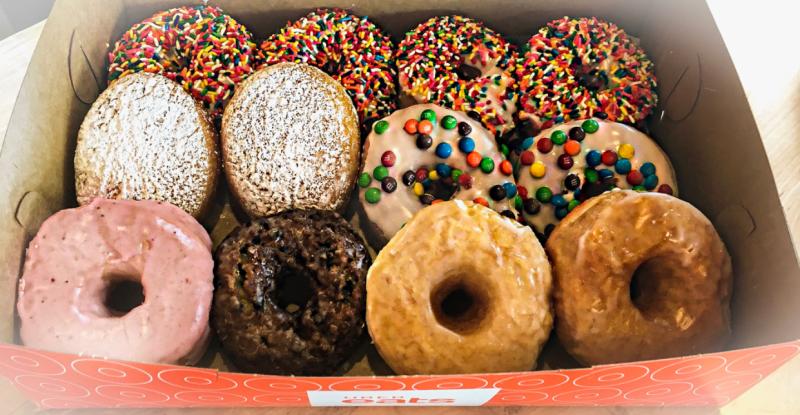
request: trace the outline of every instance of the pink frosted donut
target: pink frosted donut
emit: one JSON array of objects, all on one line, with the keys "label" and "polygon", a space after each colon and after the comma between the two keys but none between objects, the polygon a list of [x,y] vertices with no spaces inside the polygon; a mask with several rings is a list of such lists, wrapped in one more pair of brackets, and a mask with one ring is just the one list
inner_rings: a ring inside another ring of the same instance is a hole
[{"label": "pink frosted donut", "polygon": [[97,198],[87,205],[58,212],[45,221],[29,246],[19,287],[17,308],[21,322],[21,339],[29,347],[60,352],[145,362],[191,364],[202,356],[210,333],[208,320],[213,288],[213,267],[210,238],[200,224],[184,211],[170,204],[152,201],[105,200]]}]

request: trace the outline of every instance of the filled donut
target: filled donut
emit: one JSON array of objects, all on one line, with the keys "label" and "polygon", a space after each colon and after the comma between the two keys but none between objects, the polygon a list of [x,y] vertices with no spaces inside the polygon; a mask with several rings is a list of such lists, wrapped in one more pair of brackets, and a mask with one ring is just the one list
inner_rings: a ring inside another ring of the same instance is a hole
[{"label": "filled donut", "polygon": [[558,337],[568,352],[583,364],[590,365],[654,359],[715,351],[724,346],[730,334],[730,301],[732,286],[731,260],[722,241],[710,221],[693,206],[674,197],[657,193],[641,193],[627,190],[610,192],[591,199],[577,208],[558,225],[547,242],[546,249],[552,261],[555,281],[554,296]]},{"label": "filled donut", "polygon": [[215,117],[220,116],[224,105],[233,93],[235,85],[253,72],[256,45],[252,40],[253,36],[243,25],[217,7],[199,5],[174,8],[160,12],[134,25],[115,43],[108,56],[109,63],[108,80],[112,82],[129,74],[139,72],[159,73],[181,84],[186,91],[203,103],[204,107]]},{"label": "filled donut", "polygon": [[365,325],[364,317],[366,300],[365,281],[371,260],[363,241],[338,214],[329,211],[307,210],[286,212],[256,220],[233,231],[222,243],[216,253],[216,286],[212,316],[212,323],[226,353],[239,369],[250,372],[289,375],[331,375],[361,341]]},{"label": "filled donut", "polygon": [[530,118],[538,129],[545,129],[559,123],[593,117],[634,125],[642,121],[653,112],[657,103],[656,80],[653,64],[639,45],[637,41],[616,25],[597,18],[575,18],[565,17],[550,22],[528,40],[517,74],[521,93],[519,103],[523,118]]},{"label": "filled donut", "polygon": [[416,212],[426,206],[453,198],[472,201],[490,207],[508,217],[517,218],[513,204],[517,189],[514,182],[512,165],[498,149],[492,134],[463,113],[446,109],[432,104],[421,104],[396,111],[390,116],[376,122],[364,145],[363,170],[358,179],[359,198],[368,223],[370,236],[375,236],[376,244],[381,245],[394,235]]},{"label": "filled donut", "polygon": [[59,211],[45,221],[28,247],[23,273],[19,283],[17,304],[22,342],[29,347],[57,352],[143,362],[174,364],[193,364],[203,355],[210,332],[208,318],[213,288],[213,267],[210,238],[200,224],[182,210],[166,203],[151,201],[108,200],[96,198],[87,206]]},{"label": "filled donut", "polygon": [[357,115],[352,102],[342,86],[320,70],[306,64],[282,63],[260,69],[240,85],[225,111],[221,131],[222,156],[230,191],[238,203],[252,219],[286,210],[316,208],[327,210],[339,210],[345,205],[354,187],[359,165],[360,133]]},{"label": "filled donut", "polygon": [[380,354],[397,374],[435,374],[478,373],[533,370],[542,346],[549,336],[552,323],[550,299],[551,287],[551,270],[547,257],[531,230],[480,205],[456,200],[434,205],[419,212],[379,253],[367,276],[367,324],[374,343]]},{"label": "filled donut", "polygon": [[402,93],[417,103],[433,103],[453,110],[466,112],[481,122],[493,133],[500,136],[514,128],[513,116],[517,108],[517,85],[513,74],[517,57],[514,47],[501,36],[478,21],[463,16],[453,15],[431,18],[410,31],[398,46],[397,65]]},{"label": "filled donut", "polygon": [[519,210],[525,219],[540,234],[547,236],[557,223],[571,211],[587,199],[616,188],[659,192],[677,196],[678,189],[676,178],[670,160],[654,141],[634,128],[624,124],[593,119],[560,124],[539,133],[537,137],[530,137],[520,141],[514,152],[517,171],[517,182],[520,197],[517,201]]},{"label": "filled donut", "polygon": [[318,9],[290,24],[264,41],[260,46],[261,59],[267,66],[282,62],[305,63],[321,69],[342,85],[354,102],[361,123],[367,125],[376,119],[387,116],[396,108],[397,90],[394,63],[394,46],[389,36],[367,18],[349,14],[346,10],[334,9]]},{"label": "filled donut", "polygon": [[200,105],[176,83],[162,76],[148,73],[136,73],[114,83],[100,95],[89,110],[80,127],[74,159],[77,200],[81,204],[87,204],[96,197],[115,199],[154,200],[172,203],[197,218],[204,216],[211,205],[219,174],[219,159],[217,147],[217,134],[212,123]]}]

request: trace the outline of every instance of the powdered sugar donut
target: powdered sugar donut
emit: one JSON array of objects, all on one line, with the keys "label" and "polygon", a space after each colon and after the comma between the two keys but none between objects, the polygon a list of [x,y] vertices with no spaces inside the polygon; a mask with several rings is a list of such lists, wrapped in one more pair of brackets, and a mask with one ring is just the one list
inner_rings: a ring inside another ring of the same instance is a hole
[{"label": "powdered sugar donut", "polygon": [[469,113],[481,121],[493,134],[502,135],[514,127],[513,116],[517,108],[517,87],[513,72],[517,57],[514,47],[501,36],[478,21],[462,16],[455,15],[431,18],[408,33],[398,47],[397,64],[402,91],[418,103],[432,103],[448,108]]},{"label": "powdered sugar donut", "polygon": [[517,218],[513,202],[518,190],[514,182],[512,165],[498,149],[492,134],[463,113],[446,109],[432,104],[420,104],[396,111],[391,115],[373,124],[373,128],[364,145],[364,168],[358,179],[361,205],[377,237],[375,243],[390,238],[418,211],[425,206],[452,198],[472,201],[490,207],[508,217]]},{"label": "powdered sugar donut", "polygon": [[160,75],[137,72],[114,83],[98,97],[81,124],[74,159],[77,200],[81,204],[86,204],[96,197],[123,199],[164,201],[176,205],[195,217],[202,217],[211,205],[219,174],[219,164],[217,150],[217,134],[205,112],[196,101],[177,84]]},{"label": "powdered sugar donut", "polygon": [[[87,206],[59,211],[45,221],[29,246],[19,287],[17,307],[21,323],[20,335],[25,346],[59,352],[145,362],[190,364],[198,360],[204,351],[210,331],[208,321],[213,289],[213,267],[210,238],[203,228],[190,216],[177,207],[165,203],[150,201],[109,200],[96,198]],[[144,296],[140,305],[133,301],[137,284]]]},{"label": "powdered sugar donut", "polygon": [[621,123],[607,122],[596,119],[561,124],[541,132],[537,137],[529,137],[519,142],[520,148],[516,149],[517,180],[520,197],[517,202],[522,215],[539,233],[547,235],[559,221],[584,200],[615,188],[654,191],[676,195],[678,189],[674,171],[667,156],[654,141],[634,128]]},{"label": "powdered sugar donut", "polygon": [[324,210],[339,210],[349,199],[358,170],[360,143],[360,133],[357,115],[352,102],[342,85],[317,68],[305,64],[281,63],[260,69],[240,85],[225,111],[222,122],[221,137],[224,166],[231,192],[250,217],[264,216],[286,210],[316,208]]}]

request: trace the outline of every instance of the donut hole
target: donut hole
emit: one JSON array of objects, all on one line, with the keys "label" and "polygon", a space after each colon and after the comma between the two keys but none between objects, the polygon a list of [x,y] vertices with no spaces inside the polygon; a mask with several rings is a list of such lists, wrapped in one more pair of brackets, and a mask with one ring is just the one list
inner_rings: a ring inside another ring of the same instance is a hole
[{"label": "donut hole", "polygon": [[126,274],[112,273],[103,276],[106,283],[104,305],[110,315],[114,317],[120,317],[125,315],[144,303],[145,299],[144,289],[140,281],[140,275],[124,273]]},{"label": "donut hole", "polygon": [[577,71],[577,77],[578,83],[593,92],[603,91],[612,88],[609,82],[609,78],[605,71],[593,66],[581,65]]},{"label": "donut hole", "polygon": [[453,275],[442,280],[431,292],[431,306],[435,317],[439,324],[452,331],[461,334],[468,334],[479,329],[490,313],[489,293],[486,287],[480,287],[474,279],[464,275]]},{"label": "donut hole", "polygon": [[656,317],[665,313],[669,314],[668,299],[664,294],[663,285],[670,284],[670,279],[675,278],[671,272],[672,268],[664,258],[656,257],[645,261],[638,266],[632,274],[629,286],[629,294],[631,302],[645,317],[650,318]]},{"label": "donut hole", "polygon": [[455,70],[455,71],[460,80],[470,81],[478,78],[482,76],[482,70],[474,66],[462,62]]},{"label": "donut hole", "polygon": [[298,267],[294,267],[284,266],[281,270],[276,279],[276,286],[274,302],[281,309],[289,313],[293,313],[302,312],[305,308],[306,304],[310,301],[313,295],[312,276],[305,270]]}]

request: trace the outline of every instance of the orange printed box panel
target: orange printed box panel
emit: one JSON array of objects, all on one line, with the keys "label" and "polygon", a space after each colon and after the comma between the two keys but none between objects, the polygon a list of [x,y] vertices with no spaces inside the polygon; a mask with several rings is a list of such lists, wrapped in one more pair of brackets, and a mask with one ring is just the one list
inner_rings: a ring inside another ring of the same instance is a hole
[{"label": "orange printed box panel", "polygon": [[124,362],[37,351],[13,345],[0,345],[0,373],[43,408],[80,408],[219,407],[322,406],[462,406],[507,405],[575,406],[588,405],[651,406],[719,406],[731,401],[798,353],[800,341],[705,355],[577,369],[495,374],[385,377],[285,377],[228,373],[210,369]]},{"label": "orange printed box panel", "polygon": [[[706,4],[698,1],[578,0],[438,1],[433,7],[427,0],[383,1],[354,1],[341,4],[376,21],[397,40],[412,26],[432,16],[457,13],[480,19],[521,46],[544,23],[563,16],[597,16],[616,23],[637,37],[656,65],[660,96],[659,107],[647,126],[669,156],[678,175],[681,196],[708,216],[727,246],[733,260],[732,341],[719,353],[578,369],[574,361],[560,357],[556,341],[548,342],[539,365],[542,370],[521,373],[393,377],[367,357],[342,376],[317,378],[267,376],[232,373],[214,347],[203,360],[206,367],[184,367],[122,362],[33,350],[19,345],[15,294],[27,245],[45,218],[60,209],[76,206],[72,161],[78,129],[93,100],[105,88],[108,47],[133,23],[166,8],[199,1],[191,0],[61,0],[56,3],[41,36],[22,87],[0,153],[0,241],[0,314],[0,373],[34,401],[46,408],[119,407],[408,405],[662,405],[717,406],[729,402],[800,351],[800,327],[793,318],[800,314],[800,270],[764,148],[734,67]],[[338,5],[334,2],[221,0],[209,2],[236,17],[262,39],[315,7]],[[209,226],[216,245],[230,228]]]}]

